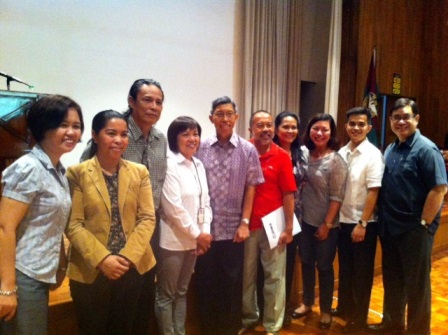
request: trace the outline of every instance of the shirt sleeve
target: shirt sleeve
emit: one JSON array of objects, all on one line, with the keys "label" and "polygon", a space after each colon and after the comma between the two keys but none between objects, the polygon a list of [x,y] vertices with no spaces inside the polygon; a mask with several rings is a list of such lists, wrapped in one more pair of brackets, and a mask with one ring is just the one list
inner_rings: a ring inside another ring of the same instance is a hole
[{"label": "shirt sleeve", "polygon": [[204,222],[201,228],[201,231],[210,234],[211,230],[211,222],[213,217],[210,203],[210,199],[207,181],[205,169],[202,163],[198,163],[198,169],[200,176],[202,187],[203,188],[202,193],[202,201],[204,205]]},{"label": "shirt sleeve", "polygon": [[330,195],[330,200],[339,202],[343,202],[345,191],[345,186],[347,175],[347,165],[339,153],[335,152],[334,157],[332,161],[329,181]]},{"label": "shirt sleeve", "polygon": [[39,191],[39,185],[41,185],[39,172],[31,161],[25,159],[23,160],[19,160],[5,170],[2,177],[2,195],[8,198],[16,200],[24,203],[31,204],[34,198]]},{"label": "shirt sleeve", "polygon": [[370,159],[366,172],[366,182],[367,188],[370,188],[381,187],[382,178],[384,171],[385,165],[384,161],[384,157],[382,155],[378,150],[377,154],[371,156]]},{"label": "shirt sleeve", "polygon": [[259,158],[258,153],[255,148],[251,143],[248,152],[248,170],[246,184],[248,186],[255,186],[264,183],[264,179]]},{"label": "shirt sleeve", "polygon": [[161,202],[164,214],[168,221],[182,231],[194,238],[197,238],[201,232],[198,226],[182,203],[181,190],[182,176],[178,173],[177,164],[175,161],[170,159],[168,163],[167,171],[162,190],[162,195]]},{"label": "shirt sleeve", "polygon": [[418,166],[420,175],[428,190],[428,191],[439,185],[446,185],[447,181],[446,170],[442,154],[440,152],[435,145],[427,146],[425,150],[420,150],[421,157],[418,162]]}]

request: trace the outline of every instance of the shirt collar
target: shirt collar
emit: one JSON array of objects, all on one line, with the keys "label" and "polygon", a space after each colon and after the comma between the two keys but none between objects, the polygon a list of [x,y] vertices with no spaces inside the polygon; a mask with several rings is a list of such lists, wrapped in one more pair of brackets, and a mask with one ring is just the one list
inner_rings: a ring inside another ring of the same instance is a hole
[{"label": "shirt collar", "polygon": [[53,165],[48,155],[47,155],[39,144],[36,144],[33,148],[31,152],[31,153],[35,155],[38,160],[49,170],[53,169],[59,171],[63,174],[65,174],[65,169],[63,165],[59,162],[56,168]]},{"label": "shirt collar", "polygon": [[[234,147],[238,147],[238,141],[239,143],[238,136],[235,132],[233,132],[231,137],[229,141]],[[215,134],[211,136],[211,145],[219,144],[219,142],[216,134]]]},{"label": "shirt collar", "polygon": [[[284,150],[272,141],[271,142],[270,147],[268,151],[265,153],[261,155],[258,156],[261,158],[263,158],[268,157],[275,154],[280,150],[284,151]],[[251,143],[255,146],[254,143],[254,139],[252,138],[248,141]]]},{"label": "shirt collar", "polygon": [[400,142],[398,138],[395,140],[396,146],[405,145],[409,147],[412,147],[416,141],[421,135],[420,131],[419,129],[415,129],[417,130],[411,135],[407,138],[405,142]]},{"label": "shirt collar", "polygon": [[[367,151],[370,142],[366,136],[365,140],[358,145],[353,151],[352,153],[356,153],[357,152],[362,153]],[[350,141],[347,146],[347,151],[351,152],[350,148],[350,145],[352,142]]]},{"label": "shirt collar", "polygon": [[[142,138],[144,138],[143,134],[140,128],[136,123],[131,114],[128,119],[128,128],[130,133],[135,140]],[[155,127],[153,126],[150,131],[149,135],[149,139],[159,139],[158,133]]]},{"label": "shirt collar", "polygon": [[[171,152],[171,153],[174,158],[176,162],[176,163],[181,164],[192,164],[192,161],[189,160],[184,157],[180,152],[178,153]],[[192,158],[195,165],[198,166],[200,163],[200,161],[195,157]]]}]

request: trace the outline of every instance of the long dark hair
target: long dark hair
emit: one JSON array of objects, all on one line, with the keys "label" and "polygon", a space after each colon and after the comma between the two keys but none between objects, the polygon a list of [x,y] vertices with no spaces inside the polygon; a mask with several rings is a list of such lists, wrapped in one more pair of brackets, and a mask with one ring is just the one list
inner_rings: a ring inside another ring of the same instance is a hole
[{"label": "long dark hair", "polygon": [[[128,120],[125,115],[113,110],[105,110],[100,112],[95,115],[92,121],[92,130],[97,136],[101,130],[105,128],[109,120],[114,119],[121,119],[125,121],[128,126]],[[98,147],[94,140],[90,138],[89,143],[91,144],[88,157],[91,158],[97,153]]]},{"label": "long dark hair", "polygon": [[333,118],[330,114],[326,114],[320,113],[322,114],[317,114],[312,117],[309,122],[307,126],[306,132],[303,138],[304,145],[310,150],[314,150],[315,146],[314,142],[310,139],[310,130],[314,124],[320,121],[329,121],[331,134],[330,133],[330,138],[328,142],[328,147],[335,151],[339,150],[340,146],[340,141],[338,137],[336,126],[335,122]]},{"label": "long dark hair", "polygon": [[[298,115],[289,111],[283,111],[276,116],[275,121],[275,134],[273,138],[273,142],[280,145],[278,136],[277,132],[284,118],[291,117],[295,119],[297,124],[297,130],[300,126],[300,119]],[[304,161],[303,157],[303,153],[301,149],[301,144],[302,146],[301,140],[299,134],[298,134],[295,140],[291,144],[291,157],[293,161],[303,163]]]}]

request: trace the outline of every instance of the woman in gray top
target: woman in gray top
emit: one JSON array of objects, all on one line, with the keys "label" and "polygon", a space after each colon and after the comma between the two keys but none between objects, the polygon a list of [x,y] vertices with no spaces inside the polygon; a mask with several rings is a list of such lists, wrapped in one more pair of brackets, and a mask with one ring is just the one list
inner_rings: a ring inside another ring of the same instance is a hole
[{"label": "woman in gray top", "polygon": [[319,325],[319,329],[329,329],[331,325],[331,308],[334,285],[334,275],[333,262],[336,252],[338,233],[338,211],[343,200],[347,171],[346,163],[337,152],[340,146],[335,123],[330,114],[317,114],[309,122],[304,139],[303,155],[305,161],[304,165],[308,180],[304,188],[302,198],[303,210],[302,233],[300,234],[299,249],[302,265],[303,292],[303,303],[293,312],[292,317],[298,318],[310,313],[314,300],[315,278],[315,267],[319,274],[319,283],[320,309],[321,315]]},{"label": "woman in gray top", "polygon": [[67,262],[63,240],[63,233],[69,216],[71,205],[68,181],[65,176],[65,170],[60,161],[61,156],[72,151],[80,140],[84,127],[81,107],[70,98],[59,95],[51,95],[42,98],[32,105],[26,114],[27,126],[36,143],[31,151],[17,160],[2,173],[2,197],[0,203],[0,334],[6,335],[10,334],[21,335],[27,334],[44,335],[48,333],[47,325],[49,290],[58,287],[64,280]]}]

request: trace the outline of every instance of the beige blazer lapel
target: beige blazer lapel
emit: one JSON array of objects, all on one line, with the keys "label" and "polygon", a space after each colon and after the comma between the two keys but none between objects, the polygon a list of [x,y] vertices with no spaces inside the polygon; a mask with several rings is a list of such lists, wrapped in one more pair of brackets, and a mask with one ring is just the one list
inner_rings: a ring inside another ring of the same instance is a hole
[{"label": "beige blazer lapel", "polygon": [[126,202],[126,198],[128,194],[129,190],[129,187],[131,179],[131,175],[128,169],[129,169],[125,161],[124,160],[120,160],[119,176],[118,187],[119,196],[118,197],[119,209],[120,215],[122,222],[124,225],[126,220],[123,219],[124,207]]},{"label": "beige blazer lapel", "polygon": [[110,218],[111,216],[111,204],[109,195],[106,184],[101,167],[98,161],[96,156],[94,156],[89,167],[88,167],[91,180],[103,200],[108,212]]}]

